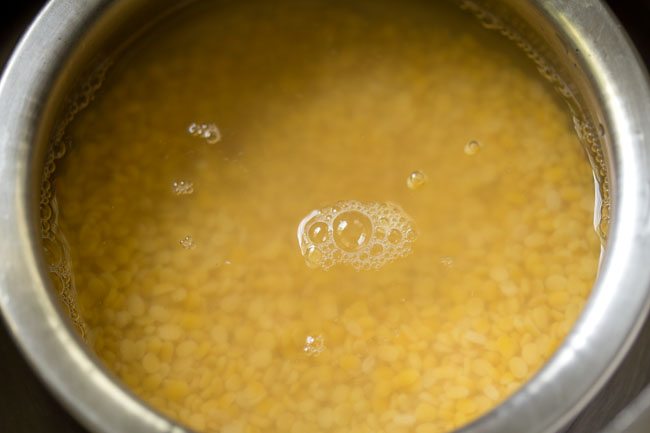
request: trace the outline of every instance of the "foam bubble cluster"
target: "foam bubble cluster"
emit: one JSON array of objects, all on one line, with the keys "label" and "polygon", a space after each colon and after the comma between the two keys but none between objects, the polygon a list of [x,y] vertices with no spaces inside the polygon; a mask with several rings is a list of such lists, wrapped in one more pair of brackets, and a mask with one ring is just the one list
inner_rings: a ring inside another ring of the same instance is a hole
[{"label": "foam bubble cluster", "polygon": [[195,243],[192,236],[188,235],[179,241],[179,242],[183,248],[188,249],[192,249],[195,247]]},{"label": "foam bubble cluster", "polygon": [[310,212],[300,223],[298,229],[299,246],[308,266],[327,270],[338,264],[347,264],[358,270],[377,269],[394,260],[410,253],[412,243],[417,237],[413,221],[400,206],[392,203],[364,202],[348,200]]},{"label": "foam bubble cluster", "polygon": [[194,193],[194,187],[193,182],[180,180],[181,181],[174,181],[172,184],[172,188],[173,192],[177,195],[188,195]]},{"label": "foam bubble cluster", "polygon": [[197,123],[191,123],[188,128],[188,133],[195,137],[200,137],[206,140],[210,144],[215,144],[221,140],[221,133],[219,129],[216,124],[210,123],[205,124]]},{"label": "foam bubble cluster", "polygon": [[304,346],[303,351],[309,356],[318,356],[326,349],[324,339],[321,335],[313,336],[310,335],[306,337]]}]

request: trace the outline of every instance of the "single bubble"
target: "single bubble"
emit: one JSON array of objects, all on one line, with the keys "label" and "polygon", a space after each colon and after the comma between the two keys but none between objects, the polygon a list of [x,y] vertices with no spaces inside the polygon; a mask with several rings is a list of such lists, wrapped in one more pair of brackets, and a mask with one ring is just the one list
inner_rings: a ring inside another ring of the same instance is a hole
[{"label": "single bubble", "polygon": [[216,126],[217,125],[210,125],[210,128],[207,135],[205,134],[204,133],[204,137],[209,144],[214,144],[220,141],[221,139],[221,134],[219,130]]},{"label": "single bubble", "polygon": [[208,131],[203,134],[203,136],[209,144],[214,144],[220,141],[220,134],[217,132],[212,131]]},{"label": "single bubble", "polygon": [[600,219],[600,221],[598,225],[598,229],[597,233],[603,244],[607,238],[609,230],[609,217],[605,217]]},{"label": "single bubble", "polygon": [[385,238],[386,234],[383,228],[377,228],[378,229],[375,229],[374,235],[377,239],[381,239],[380,240]]},{"label": "single bubble", "polygon": [[370,249],[370,254],[371,256],[375,256],[380,255],[383,251],[383,246],[380,244],[374,244]]},{"label": "single bubble", "polygon": [[475,140],[472,140],[467,143],[466,144],[464,148],[464,153],[471,156],[476,154],[480,151],[483,146],[480,142]]},{"label": "single bubble", "polygon": [[52,210],[50,206],[48,205],[40,206],[40,215],[41,219],[45,220],[49,220],[52,215]]},{"label": "single bubble", "polygon": [[310,246],[307,251],[305,255],[305,259],[308,266],[312,268],[319,268],[322,258],[322,254],[315,246]]},{"label": "single bubble", "polygon": [[388,237],[389,242],[395,244],[399,243],[402,239],[402,234],[399,230],[395,229],[392,229],[389,234]]},{"label": "single bubble", "polygon": [[326,241],[328,237],[328,225],[323,222],[317,222],[312,224],[308,231],[308,235],[310,240],[315,243],[322,243]]},{"label": "single bubble", "polygon": [[428,181],[426,174],[421,171],[417,170],[412,172],[408,177],[406,182],[409,189],[414,190],[418,189],[424,185]]},{"label": "single bubble", "polygon": [[372,224],[367,215],[357,211],[350,211],[339,214],[333,223],[334,229],[334,239],[337,245],[342,249],[349,252],[353,252],[362,248],[370,239],[372,232]]},{"label": "single bubble", "polygon": [[195,245],[194,241],[191,235],[188,235],[179,241],[183,248],[188,249],[192,249],[196,246]]},{"label": "single bubble", "polygon": [[492,15],[486,15],[481,21],[481,22],[486,29],[497,29],[497,30],[501,28],[501,24],[497,18]]},{"label": "single bubble", "polygon": [[60,273],[56,272],[50,272],[49,275],[51,281],[58,295],[59,294],[60,295],[65,293],[66,287],[63,276]]},{"label": "single bubble", "polygon": [[[556,87],[556,88],[560,93],[563,97],[568,98],[572,97],[573,93],[571,89],[566,83],[563,83],[557,86]],[[556,73],[555,77],[556,79],[560,79],[559,78]]]},{"label": "single bubble", "polygon": [[417,233],[414,229],[410,229],[406,231],[406,239],[411,242],[415,241],[417,237]]},{"label": "single bubble", "polygon": [[317,356],[321,354],[326,348],[325,344],[324,339],[321,335],[313,336],[310,335],[306,337],[305,342],[303,347],[303,351],[309,356]]},{"label": "single bubble", "polygon": [[52,265],[59,264],[64,257],[63,247],[54,239],[44,238],[42,240],[42,245],[47,264]]},{"label": "single bubble", "polygon": [[551,65],[541,65],[538,67],[538,71],[542,74],[541,75],[548,80],[553,80],[555,76],[555,72],[554,71],[550,66]]}]

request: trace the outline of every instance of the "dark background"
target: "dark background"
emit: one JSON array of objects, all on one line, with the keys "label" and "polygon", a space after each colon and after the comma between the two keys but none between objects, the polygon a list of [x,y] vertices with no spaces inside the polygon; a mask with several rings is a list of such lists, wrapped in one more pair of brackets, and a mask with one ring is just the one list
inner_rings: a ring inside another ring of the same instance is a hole
[{"label": "dark background", "polygon": [[[11,339],[4,323],[0,321],[0,370],[2,377],[0,384],[0,433],[87,433],[53,398],[31,371]],[[650,65],[650,0],[609,0],[608,3],[627,31],[647,65]],[[0,8],[0,65],[3,65],[24,29],[45,2],[41,0],[5,1]],[[634,369],[639,370],[640,375],[633,375],[631,380],[618,380],[608,386],[610,390],[601,393],[601,400],[613,395],[633,398],[643,383],[650,379],[650,348],[646,345],[638,348],[626,359],[623,371]],[[590,433],[597,433],[594,424],[601,425],[607,421],[602,411],[586,412],[574,423],[572,431]],[[610,405],[621,406],[621,401],[610,401]],[[646,331],[650,330],[650,326],[646,326]],[[617,388],[620,392],[611,392]]]}]

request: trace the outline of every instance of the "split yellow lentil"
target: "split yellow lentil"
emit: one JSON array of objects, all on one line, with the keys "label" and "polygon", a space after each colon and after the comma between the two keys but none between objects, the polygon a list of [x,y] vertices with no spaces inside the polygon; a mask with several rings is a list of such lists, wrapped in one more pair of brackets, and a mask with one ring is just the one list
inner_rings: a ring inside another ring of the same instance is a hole
[{"label": "split yellow lentil", "polygon": [[[590,168],[561,103],[523,55],[452,6],[441,2],[337,1],[252,2],[198,3],[163,23],[117,58],[91,105],[78,115],[67,132],[73,147],[57,167],[55,182],[60,226],[69,244],[80,312],[88,328],[88,342],[110,369],[143,400],[175,419],[205,433],[415,432],[444,433],[472,420],[499,404],[535,374],[560,344],[582,308],[598,268],[599,243],[593,228],[593,188]],[[342,265],[326,270],[307,267],[296,238],[297,226],[306,214],[342,200],[399,204],[418,228],[411,253],[375,270],[358,270]],[[417,189],[406,181],[418,173]]]}]

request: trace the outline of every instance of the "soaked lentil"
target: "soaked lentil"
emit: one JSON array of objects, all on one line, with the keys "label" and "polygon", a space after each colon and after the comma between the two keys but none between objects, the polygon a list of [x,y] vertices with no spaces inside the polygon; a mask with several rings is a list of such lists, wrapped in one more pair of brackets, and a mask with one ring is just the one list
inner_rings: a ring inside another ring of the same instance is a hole
[{"label": "soaked lentil", "polygon": [[[109,368],[137,394],[154,407],[200,431],[228,433],[385,432],[439,433],[451,430],[487,412],[529,379],[557,348],[581,310],[597,271],[599,244],[592,227],[593,197],[590,168],[559,101],[517,51],[448,5],[413,2],[272,2],[198,3],[134,45],[114,64],[94,102],[70,126],[72,149],[59,167],[55,181],[61,228],[68,239],[81,314],[87,324],[89,343]],[[400,204],[418,228],[411,253],[375,270],[357,271],[347,266],[308,268],[296,240],[296,227],[307,213],[342,200]],[[413,192],[404,181],[412,173],[426,173],[426,186]]]}]

